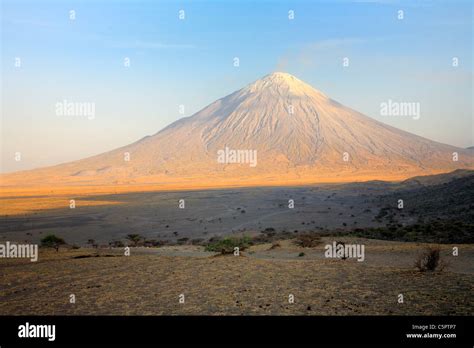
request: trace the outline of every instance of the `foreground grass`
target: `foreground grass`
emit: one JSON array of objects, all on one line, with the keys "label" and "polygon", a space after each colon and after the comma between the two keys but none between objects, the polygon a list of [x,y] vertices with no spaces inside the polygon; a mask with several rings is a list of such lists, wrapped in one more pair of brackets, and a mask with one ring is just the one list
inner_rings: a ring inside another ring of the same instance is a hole
[{"label": "foreground grass", "polygon": [[[104,251],[106,257],[97,257],[94,249],[66,250],[42,250],[37,264],[27,260],[9,259],[2,263],[2,282],[0,286],[0,312],[4,315],[39,314],[48,315],[290,315],[472,315],[474,311],[474,299],[471,294],[474,283],[474,274],[449,272],[419,272],[410,264],[404,266],[392,263],[407,258],[412,259],[417,251],[413,244],[395,245],[408,253],[405,257],[387,251],[395,246],[389,242],[373,261],[357,262],[300,257],[295,259],[260,259],[252,257],[211,257],[169,256],[153,254],[141,254],[133,249],[129,257],[113,250]],[[284,253],[287,243],[281,243],[281,247],[276,249],[274,253]],[[377,244],[367,252],[372,256],[381,246]],[[402,292],[404,296],[404,304],[398,304],[396,298]],[[69,294],[76,294],[76,304],[69,303]],[[288,303],[289,294],[295,295],[295,304]],[[179,303],[179,294],[185,294],[185,304]],[[311,248],[292,251],[304,250],[306,254],[311,253]]]}]

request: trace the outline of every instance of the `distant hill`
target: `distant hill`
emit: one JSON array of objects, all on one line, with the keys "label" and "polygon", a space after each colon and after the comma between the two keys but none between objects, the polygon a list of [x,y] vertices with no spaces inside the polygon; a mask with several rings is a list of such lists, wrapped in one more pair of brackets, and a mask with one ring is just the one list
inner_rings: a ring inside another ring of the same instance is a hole
[{"label": "distant hill", "polygon": [[[367,237],[396,240],[444,243],[474,243],[474,171],[458,171],[460,172],[429,177],[430,180],[422,180],[425,184],[407,185],[403,183],[399,189],[377,199],[381,208],[376,219],[386,223],[387,228],[370,229],[364,230],[360,234]],[[399,209],[397,204],[399,199],[403,199],[403,208]]]},{"label": "distant hill", "polygon": [[462,178],[468,176],[474,176],[474,170],[463,170],[459,169],[449,173],[444,173],[435,175],[421,176],[410,178],[402,182],[407,188],[412,187],[420,186],[437,185],[442,184],[453,181],[455,179]]}]

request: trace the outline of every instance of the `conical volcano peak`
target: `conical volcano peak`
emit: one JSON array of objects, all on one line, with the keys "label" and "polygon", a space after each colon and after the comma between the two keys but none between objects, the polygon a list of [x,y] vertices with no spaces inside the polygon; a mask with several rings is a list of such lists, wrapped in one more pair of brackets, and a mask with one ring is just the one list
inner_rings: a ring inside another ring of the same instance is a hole
[{"label": "conical volcano peak", "polygon": [[282,72],[274,72],[272,73],[267,75],[262,78],[264,80],[271,81],[274,83],[282,83],[291,84],[297,82],[297,81],[302,82],[302,81],[298,79],[294,76],[288,73]]},{"label": "conical volcano peak", "polygon": [[266,85],[274,85],[282,87],[291,88],[295,88],[308,87],[312,89],[312,87],[307,84],[294,76],[288,73],[282,72],[275,72],[265,76],[259,80]]},{"label": "conical volcano peak", "polygon": [[[434,142],[381,123],[334,101],[296,77],[284,72],[273,72],[210,104],[193,115],[180,119],[153,135],[121,148],[85,159],[52,167],[32,171],[28,177],[28,182],[76,183],[97,182],[106,184],[111,182],[154,183],[173,186],[185,182],[204,182],[210,185],[266,185],[271,182],[304,184],[318,182],[335,182],[356,180],[393,179],[450,171],[461,168],[468,169],[474,168],[474,156],[470,151]],[[25,176],[13,174],[8,178],[10,185],[18,185],[25,182]],[[242,155],[238,161],[227,159],[228,150]],[[460,153],[459,161],[452,161],[452,152]],[[227,154],[223,163],[218,156],[223,150]],[[133,161],[124,161],[124,153],[129,153]],[[6,179],[2,177],[2,186]]]},{"label": "conical volcano peak", "polygon": [[262,92],[267,91],[281,95],[300,96],[317,94],[321,96],[325,96],[308,84],[288,73],[282,72],[273,72],[256,81],[247,87],[253,92]]}]

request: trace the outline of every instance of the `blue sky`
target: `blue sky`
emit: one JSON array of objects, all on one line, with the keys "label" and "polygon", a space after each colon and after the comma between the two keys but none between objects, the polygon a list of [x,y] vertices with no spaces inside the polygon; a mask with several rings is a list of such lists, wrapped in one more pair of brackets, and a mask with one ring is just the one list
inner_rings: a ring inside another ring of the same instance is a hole
[{"label": "blue sky", "polygon": [[[212,102],[273,71],[290,72],[345,105],[386,123],[440,142],[465,147],[474,145],[473,119],[472,1],[134,1],[42,1],[2,0],[2,39],[2,168],[4,172],[30,168],[83,158],[124,145],[151,134],[183,116],[179,112],[179,105],[184,105],[186,117]],[[380,116],[380,104],[386,100],[420,102],[421,119]],[[65,100],[95,103],[95,119],[59,117],[55,113],[55,103]],[[13,161],[15,152],[22,152],[22,162]],[[452,67],[452,57],[459,57],[459,67]],[[240,67],[233,67],[233,57],[240,58]],[[69,10],[75,10],[76,20],[69,20]],[[343,57],[349,57],[349,67],[342,67]],[[179,10],[185,10],[185,20],[178,19]],[[130,67],[124,67],[124,57],[130,57]],[[296,13],[293,21],[288,18],[289,9]],[[21,58],[21,67],[15,67],[15,57]],[[404,11],[404,19],[397,19],[399,9]]]}]

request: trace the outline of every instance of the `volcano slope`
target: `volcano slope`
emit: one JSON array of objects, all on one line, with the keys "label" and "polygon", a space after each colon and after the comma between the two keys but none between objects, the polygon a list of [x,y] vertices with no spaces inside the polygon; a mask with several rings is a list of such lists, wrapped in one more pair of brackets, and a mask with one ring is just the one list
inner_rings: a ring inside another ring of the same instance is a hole
[{"label": "volcano slope", "polygon": [[[458,169],[474,169],[474,155],[471,151],[435,142],[386,125],[340,104],[290,74],[277,72],[266,76],[231,94],[214,102],[192,116],[178,120],[152,136],[148,136],[132,144],[92,157],[51,167],[2,175],[1,186],[33,186],[122,185],[157,185],[162,188],[248,186],[302,184],[326,182],[347,182],[373,180],[400,180],[415,176],[448,172]],[[219,159],[219,153],[226,150],[244,153],[239,162],[227,157],[224,162]],[[249,163],[248,153],[255,154],[255,163]],[[458,160],[453,162],[453,153],[457,153]]]}]

